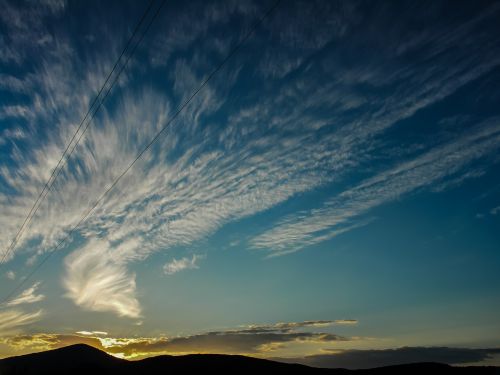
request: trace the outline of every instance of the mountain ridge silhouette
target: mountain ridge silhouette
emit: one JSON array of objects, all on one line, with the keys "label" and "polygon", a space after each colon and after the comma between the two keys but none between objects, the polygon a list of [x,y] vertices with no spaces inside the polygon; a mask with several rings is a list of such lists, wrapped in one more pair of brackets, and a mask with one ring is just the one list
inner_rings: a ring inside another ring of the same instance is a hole
[{"label": "mountain ridge silhouette", "polygon": [[475,366],[467,367],[455,367],[438,363],[418,363],[359,370],[335,369],[316,368],[300,364],[292,364],[239,355],[209,354],[193,354],[178,356],[162,355],[133,361],[117,358],[98,349],[84,344],[76,344],[56,349],[11,357],[0,360],[0,375],[22,375],[87,374],[138,374],[142,375],[155,374],[188,373],[203,371],[212,371],[220,373],[252,373],[263,371],[281,374],[336,374],[421,374],[428,371],[439,374],[493,374],[500,375],[500,368]]}]

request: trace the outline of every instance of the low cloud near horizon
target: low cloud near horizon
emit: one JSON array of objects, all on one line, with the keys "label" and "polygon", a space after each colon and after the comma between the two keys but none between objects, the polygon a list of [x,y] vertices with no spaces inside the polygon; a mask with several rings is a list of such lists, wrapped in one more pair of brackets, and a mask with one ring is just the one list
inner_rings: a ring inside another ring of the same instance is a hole
[{"label": "low cloud near horizon", "polygon": [[113,355],[125,358],[138,358],[163,354],[213,353],[230,354],[242,354],[262,356],[275,351],[289,344],[329,344],[339,341],[348,341],[350,338],[325,331],[316,331],[328,327],[348,324],[352,325],[358,322],[352,319],[340,319],[338,320],[311,320],[299,322],[282,322],[271,324],[254,324],[231,329],[205,332],[189,335],[169,337],[165,336],[153,337],[112,337],[101,331],[80,331],[70,334],[58,334],[44,333],[28,335],[24,334],[12,335],[8,337],[0,338],[0,343],[8,346],[18,354],[54,349],[74,344],[81,343],[89,345]]},{"label": "low cloud near horizon", "polygon": [[439,347],[400,347],[402,348],[371,350],[341,350],[326,354],[322,354],[293,358],[272,358],[275,360],[290,363],[299,363],[314,367],[331,368],[363,369],[413,363],[430,362],[434,362],[452,365],[478,365],[485,361],[493,359],[495,356],[500,354],[500,348],[461,348]]}]

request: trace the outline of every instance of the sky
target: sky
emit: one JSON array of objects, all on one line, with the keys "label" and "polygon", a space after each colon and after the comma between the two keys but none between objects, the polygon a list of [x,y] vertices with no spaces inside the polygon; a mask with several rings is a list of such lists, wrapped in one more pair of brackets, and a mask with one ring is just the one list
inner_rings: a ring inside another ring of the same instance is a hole
[{"label": "sky", "polygon": [[[162,354],[205,353],[243,354],[330,367],[366,367],[427,360],[456,364],[500,364],[500,106],[500,3],[491,1],[282,1],[254,28],[255,24],[274,4],[270,1],[154,1],[131,44],[102,93],[109,91],[84,132],[79,126],[148,5],[141,1],[0,1],[0,244],[0,358],[85,342],[119,357],[133,359]],[[71,151],[36,211],[12,247],[14,239],[69,143]],[[166,129],[109,192],[98,200],[166,124]],[[196,91],[192,101],[177,112]],[[223,68],[210,76],[224,60]]]}]

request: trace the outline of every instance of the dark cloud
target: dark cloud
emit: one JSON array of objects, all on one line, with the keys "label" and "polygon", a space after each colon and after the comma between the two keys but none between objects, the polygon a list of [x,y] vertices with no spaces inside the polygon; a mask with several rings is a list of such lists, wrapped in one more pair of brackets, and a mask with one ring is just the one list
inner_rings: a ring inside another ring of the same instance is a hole
[{"label": "dark cloud", "polygon": [[300,358],[274,358],[277,360],[285,362],[300,363],[316,367],[359,369],[420,362],[435,362],[453,365],[469,363],[477,363],[492,358],[493,355],[500,354],[500,348],[481,349],[465,348],[435,347],[403,347],[403,348],[376,350],[347,350],[330,354],[324,354],[308,356]]},{"label": "dark cloud", "polygon": [[138,340],[111,348],[107,348],[108,351],[121,352],[128,354],[140,353],[179,352],[216,353],[253,353],[262,352],[279,347],[287,343],[296,342],[322,342],[345,341],[349,338],[330,333],[305,331],[304,329],[309,329],[330,326],[334,324],[352,324],[356,320],[311,320],[300,322],[284,322],[272,324],[252,325],[230,330],[206,332],[190,336],[167,338]]},{"label": "dark cloud", "polygon": [[358,321],[353,319],[340,319],[338,320],[311,320],[299,322],[282,322],[271,324],[261,324],[251,325],[247,327],[237,330],[225,331],[227,333],[253,333],[276,332],[290,332],[298,329],[309,328],[313,328],[324,327],[333,325],[337,324],[341,325],[350,324],[357,324]]},{"label": "dark cloud", "polygon": [[246,330],[241,331],[232,331],[210,332],[191,336],[159,339],[152,340],[148,339],[141,340],[110,348],[106,351],[119,352],[123,352],[129,355],[135,353],[147,353],[170,352],[176,353],[183,352],[206,353],[254,353],[263,351],[267,348],[282,344],[293,342],[329,342],[343,340],[347,340],[347,338],[333,334],[327,333],[297,332],[269,332]]},{"label": "dark cloud", "polygon": [[11,336],[0,341],[18,350],[28,351],[53,349],[68,345],[79,343],[84,343],[113,354],[119,353],[127,357],[137,357],[167,353],[205,353],[240,354],[265,353],[282,347],[288,343],[327,343],[350,340],[348,338],[331,333],[306,331],[308,329],[329,326],[335,324],[352,324],[353,320],[317,320],[313,321],[291,322],[262,325],[252,325],[230,330],[220,331],[214,331],[187,336],[170,337],[116,338],[75,334],[66,335],[58,334],[43,334]]}]

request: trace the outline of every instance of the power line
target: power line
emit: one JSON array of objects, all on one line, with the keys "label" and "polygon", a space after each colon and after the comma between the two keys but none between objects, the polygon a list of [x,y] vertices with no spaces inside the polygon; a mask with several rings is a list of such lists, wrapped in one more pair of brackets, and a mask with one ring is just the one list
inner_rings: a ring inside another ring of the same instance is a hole
[{"label": "power line", "polygon": [[242,46],[262,23],[268,17],[272,14],[282,0],[276,0],[273,4],[258,20],[253,23],[249,30],[244,36],[219,64],[202,82],[199,86],[166,122],[164,126],[157,133],[145,147],[139,152],[135,158],[122,172],[95,202],[85,213],[78,222],[57,245],[54,249],[47,253],[47,254],[28,275],[24,277],[18,285],[4,298],[0,301],[0,305],[10,300],[12,297],[43,265],[71,236],[76,229],[81,225],[104,198],[117,184],[142,156],[159,138],[170,126],[177,117],[207,84],[239,50]]},{"label": "power line", "polygon": [[100,89],[97,95],[92,102],[84,117],[71,138],[58,162],[30,210],[8,248],[3,254],[0,263],[2,265],[5,259],[16,246],[24,231],[29,225],[31,221],[37,212],[43,200],[46,196],[56,180],[64,166],[63,161],[69,159],[83,135],[89,127],[90,123],[106,98],[114,84],[127,64],[129,59],[133,54],[138,44],[137,43],[123,66],[110,86],[103,100],[100,101],[98,106],[91,116],[85,128],[78,138],[70,152],[68,152],[74,140],[92,111],[107,84],[118,66],[120,61],[131,44],[132,41],[136,35],[150,10],[155,0],[151,0],[132,33],[121,53]]}]

